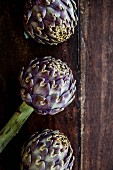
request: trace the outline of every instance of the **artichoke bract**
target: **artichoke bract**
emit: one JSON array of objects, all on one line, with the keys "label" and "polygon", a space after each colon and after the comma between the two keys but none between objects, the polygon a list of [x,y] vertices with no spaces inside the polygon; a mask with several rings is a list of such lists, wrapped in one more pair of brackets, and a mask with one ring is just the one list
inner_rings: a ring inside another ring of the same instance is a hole
[{"label": "artichoke bract", "polygon": [[72,169],[74,162],[75,156],[74,158],[73,150],[71,146],[70,142],[67,137],[62,133],[61,133],[57,130],[53,130],[47,129],[39,133],[37,132],[31,136],[31,137],[24,145],[22,149],[21,158],[21,170],[72,170]]},{"label": "artichoke bract", "polygon": [[29,65],[26,69],[23,68],[20,76],[21,92],[21,96],[23,101],[30,105],[40,114],[44,115],[48,114],[53,115],[61,111],[72,102],[75,97],[75,92],[76,88],[75,83],[76,82],[73,77],[72,71],[67,65],[65,62],[63,62],[59,59],[52,58],[51,56],[48,56],[41,59],[37,58],[31,61]]},{"label": "artichoke bract", "polygon": [[75,0],[27,0],[25,5],[24,16],[24,20],[23,20],[25,32],[29,35],[35,40],[39,43],[45,44],[46,43],[52,45],[57,45],[57,44],[65,41],[70,38],[71,35],[74,34],[74,30],[76,25],[77,25],[77,17],[76,13],[77,9],[76,4],[74,1]]}]

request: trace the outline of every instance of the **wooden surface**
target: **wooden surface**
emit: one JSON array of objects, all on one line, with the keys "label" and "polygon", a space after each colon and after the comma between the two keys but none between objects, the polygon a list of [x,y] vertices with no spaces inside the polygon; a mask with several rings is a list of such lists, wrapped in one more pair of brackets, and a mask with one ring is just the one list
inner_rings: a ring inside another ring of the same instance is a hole
[{"label": "wooden surface", "polygon": [[[22,102],[19,93],[19,89],[18,78],[20,70],[23,65],[27,65],[32,58],[38,57],[42,57],[46,55],[50,55],[56,58],[59,58],[64,61],[68,63],[69,67],[73,70],[74,77],[77,78],[78,62],[77,56],[78,54],[77,46],[78,48],[77,31],[77,27],[75,34],[68,41],[57,46],[42,45],[38,44],[31,39],[27,40],[24,38],[22,21],[23,15],[23,8],[24,2],[21,0],[1,0],[0,3],[0,128],[1,130],[13,114],[14,112],[21,103]],[[77,109],[78,102],[77,98],[62,112],[54,116],[42,116],[38,115],[34,112],[27,121],[22,128],[19,133],[8,145],[5,149],[0,156],[0,170],[20,170],[20,156],[21,148],[24,142],[30,135],[36,131],[47,128],[58,129],[66,135],[67,135],[73,147],[76,158],[73,170],[78,170],[78,162],[79,146],[78,142],[79,142],[78,138],[79,134],[78,126],[79,122],[79,113]],[[76,97],[78,95],[76,92]]]},{"label": "wooden surface", "polygon": [[80,11],[81,23],[80,21],[81,29],[80,35],[81,43],[81,54],[80,52],[81,60],[81,170],[113,170],[113,8],[113,0],[107,0],[103,1],[101,0],[80,0]]}]

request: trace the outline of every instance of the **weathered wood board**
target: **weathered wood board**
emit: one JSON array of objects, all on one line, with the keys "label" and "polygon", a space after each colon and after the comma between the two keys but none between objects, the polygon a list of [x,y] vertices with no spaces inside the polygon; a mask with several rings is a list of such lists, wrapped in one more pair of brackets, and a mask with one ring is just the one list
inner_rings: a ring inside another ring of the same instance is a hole
[{"label": "weathered wood board", "polygon": [[112,11],[113,5],[113,0],[107,0],[104,1],[100,0],[88,0],[90,1],[81,0],[80,3],[80,36],[81,41],[80,43],[81,51],[80,49],[81,63],[81,170],[113,170],[113,9]]}]

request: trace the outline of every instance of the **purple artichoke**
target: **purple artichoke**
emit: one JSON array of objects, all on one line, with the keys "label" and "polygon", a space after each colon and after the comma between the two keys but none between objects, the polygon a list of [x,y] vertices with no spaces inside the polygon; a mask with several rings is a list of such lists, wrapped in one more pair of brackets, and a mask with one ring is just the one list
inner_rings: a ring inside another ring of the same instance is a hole
[{"label": "purple artichoke", "polygon": [[75,96],[75,92],[76,88],[75,83],[71,69],[67,66],[67,64],[63,62],[59,59],[55,60],[54,58],[50,57],[43,57],[45,58],[32,60],[29,65],[26,69],[23,68],[20,75],[21,93],[21,97],[22,95],[23,102],[18,109],[14,114],[9,121],[5,126],[0,132],[0,153],[10,141],[19,131],[22,126],[34,110],[34,109],[40,114],[44,115],[48,114],[53,115],[61,111],[72,102]]},{"label": "purple artichoke", "polygon": [[44,115],[48,114],[53,115],[61,111],[72,102],[75,97],[75,89],[76,91],[75,80],[73,79],[73,75],[71,70],[67,65],[66,63],[61,61],[60,59],[56,60],[56,59],[49,56],[41,59],[37,58],[36,59],[31,61],[31,62],[27,68],[22,70],[20,78],[21,90],[21,94],[22,100],[26,102],[27,104],[32,106],[38,113]]},{"label": "purple artichoke", "polygon": [[72,148],[70,142],[66,136],[58,131],[59,130],[51,130],[47,129],[38,134],[38,132],[31,136],[31,137],[28,142],[26,142],[22,149],[22,153],[21,155],[22,159],[21,164],[21,170],[72,170],[73,165],[74,161],[73,149]]},{"label": "purple artichoke", "polygon": [[46,43],[52,45],[57,45],[57,44],[65,41],[70,38],[71,35],[74,34],[74,30],[76,25],[77,25],[77,17],[76,13],[77,9],[76,4],[74,0],[27,0],[25,5],[24,18],[24,26],[26,33],[39,43],[43,43],[44,44]]}]

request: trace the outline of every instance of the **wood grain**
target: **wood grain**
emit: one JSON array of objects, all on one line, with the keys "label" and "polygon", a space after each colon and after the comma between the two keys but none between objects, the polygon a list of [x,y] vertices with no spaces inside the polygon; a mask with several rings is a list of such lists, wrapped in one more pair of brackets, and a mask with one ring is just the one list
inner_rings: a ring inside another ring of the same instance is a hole
[{"label": "wood grain", "polygon": [[86,1],[82,0],[80,2],[80,17],[81,29],[80,33],[81,41],[81,54],[80,52],[81,58],[81,170],[113,170],[113,9],[112,11],[113,4],[113,0],[104,0],[106,1],[98,0],[93,1],[91,0]]},{"label": "wood grain", "polygon": [[[21,103],[22,102],[19,93],[19,89],[18,78],[20,70],[23,65],[27,65],[32,58],[38,57],[42,57],[46,55],[50,55],[56,58],[59,58],[64,61],[68,63],[69,67],[73,70],[74,77],[77,78],[78,61],[77,57],[78,53],[77,49],[78,45],[77,40],[77,27],[75,34],[68,41],[57,46],[42,45],[38,44],[31,39],[25,40],[23,33],[23,27],[22,22],[24,1],[20,0],[1,0],[0,3],[0,128],[2,129],[7,122]],[[0,170],[20,170],[20,156],[21,148],[24,142],[30,135],[36,131],[47,128],[58,129],[66,135],[67,135],[71,142],[76,158],[73,170],[78,170],[78,157],[79,151],[78,138],[79,130],[78,132],[79,115],[77,107],[78,98],[78,94],[76,92],[76,99],[62,112],[54,116],[42,116],[38,115],[34,112],[27,121],[22,128],[19,133],[8,145],[5,149],[0,156]]]}]

